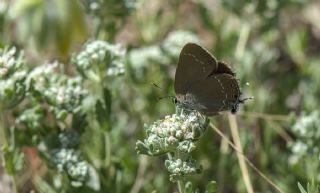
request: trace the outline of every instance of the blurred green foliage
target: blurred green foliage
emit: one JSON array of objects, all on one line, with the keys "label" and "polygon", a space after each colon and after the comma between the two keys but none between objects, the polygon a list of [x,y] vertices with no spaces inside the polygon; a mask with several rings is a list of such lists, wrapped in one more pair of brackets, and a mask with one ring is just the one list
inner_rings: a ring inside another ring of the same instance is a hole
[{"label": "blurred green foliage", "polygon": [[[12,192],[72,192],[134,192],[178,192],[177,185],[169,181],[169,173],[164,166],[164,157],[148,157],[135,153],[136,140],[146,138],[144,124],[150,124],[175,112],[175,106],[169,99],[158,100],[159,97],[174,95],[173,88],[174,74],[180,49],[186,42],[197,42],[205,47],[218,58],[228,62],[237,73],[244,97],[255,96],[254,100],[242,105],[237,117],[240,130],[240,136],[245,154],[257,167],[286,192],[314,192],[317,188],[308,187],[306,191],[301,185],[313,180],[315,184],[320,184],[319,120],[320,96],[320,26],[318,20],[320,16],[320,3],[314,0],[265,1],[225,0],[150,1],[146,0],[13,0],[0,1],[0,136],[2,164],[0,175],[10,175],[12,183]],[[191,154],[202,166],[202,173],[187,178],[190,183],[185,184],[185,192],[246,192],[236,154],[213,130],[207,129]],[[276,192],[255,171],[248,169],[255,192]],[[225,114],[211,118],[212,122],[228,136],[230,135]],[[153,82],[161,88],[154,87]]]}]

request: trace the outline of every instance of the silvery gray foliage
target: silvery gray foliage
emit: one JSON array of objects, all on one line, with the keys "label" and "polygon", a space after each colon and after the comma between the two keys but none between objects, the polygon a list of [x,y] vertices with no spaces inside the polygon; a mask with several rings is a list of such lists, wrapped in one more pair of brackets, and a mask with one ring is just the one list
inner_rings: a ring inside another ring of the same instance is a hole
[{"label": "silvery gray foliage", "polygon": [[26,80],[27,73],[25,69],[25,65],[23,52],[18,52],[15,47],[0,49],[0,106],[5,108],[9,108],[19,103],[24,97],[26,93],[25,78]]},{"label": "silvery gray foliage", "polygon": [[116,76],[124,74],[125,70],[123,62],[125,51],[118,45],[111,44],[107,42],[100,40],[95,40],[87,43],[79,53],[73,56],[72,61],[76,66],[79,72],[85,77],[97,82],[101,81],[101,77],[100,73],[102,72],[104,77],[109,76]]}]

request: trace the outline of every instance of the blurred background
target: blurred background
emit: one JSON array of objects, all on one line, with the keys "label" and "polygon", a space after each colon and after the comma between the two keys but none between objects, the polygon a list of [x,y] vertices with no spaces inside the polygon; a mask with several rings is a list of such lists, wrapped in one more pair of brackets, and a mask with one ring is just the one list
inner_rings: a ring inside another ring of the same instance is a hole
[{"label": "blurred background", "polygon": [[[228,63],[236,72],[244,97],[254,96],[254,100],[248,101],[240,107],[237,117],[242,145],[246,156],[267,176],[286,192],[299,192],[298,181],[305,187],[308,182],[320,184],[320,2],[315,0],[260,1],[240,0],[178,0],[170,1],[124,0],[0,0],[0,78],[1,144],[0,192],[44,192],[48,193],[63,192],[113,192],[120,193],[155,192],[164,193],[177,191],[176,184],[170,182],[163,157],[150,157],[138,155],[134,149],[136,141],[145,137],[144,126],[175,112],[175,106],[170,99],[157,100],[161,97],[174,94],[173,85],[179,52],[186,42],[196,42],[209,50],[215,57]],[[203,173],[189,178],[202,193],[208,181],[216,180],[219,193],[246,192],[236,154],[212,129],[208,128],[192,155],[203,167]],[[277,192],[249,166],[249,175],[255,192]],[[226,115],[222,114],[210,120],[229,137],[230,131]],[[157,84],[161,89],[156,88],[153,83]]]}]

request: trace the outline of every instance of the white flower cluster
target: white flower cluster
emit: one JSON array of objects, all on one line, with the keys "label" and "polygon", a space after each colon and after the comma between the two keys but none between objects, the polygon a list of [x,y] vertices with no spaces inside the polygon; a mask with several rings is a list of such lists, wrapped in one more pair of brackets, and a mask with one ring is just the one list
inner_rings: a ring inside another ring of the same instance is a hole
[{"label": "white flower cluster", "polygon": [[123,74],[125,70],[123,62],[123,58],[125,54],[125,50],[121,49],[120,45],[114,45],[104,41],[98,40],[87,43],[82,51],[73,57],[73,62],[77,67],[80,73],[81,73],[86,77],[95,80],[99,81],[99,75],[101,71],[107,76],[115,76]]},{"label": "white flower cluster", "polygon": [[[87,0],[88,5],[89,9],[90,12],[98,15],[99,11],[107,11],[103,8],[106,8],[107,5],[107,8],[115,12],[117,12],[119,16],[127,14],[132,11],[138,8],[139,8],[142,3],[142,1],[140,0],[118,0],[111,4],[110,3],[97,0]],[[118,13],[121,12],[124,14],[122,14]],[[117,11],[113,10],[116,9],[117,9]],[[109,12],[108,9],[107,12]],[[110,6],[111,5],[113,6]]]},{"label": "white flower cluster", "polygon": [[71,111],[79,105],[81,101],[81,98],[88,92],[82,88],[82,80],[80,77],[76,77],[70,78],[61,77],[61,78],[56,80],[56,82],[52,82],[51,86],[44,90],[43,94],[44,96],[50,103],[51,104],[64,109]]},{"label": "white flower cluster", "polygon": [[45,65],[41,65],[34,68],[29,74],[27,78],[27,82],[28,90],[32,88],[31,87],[37,91],[41,92],[46,89],[48,80],[49,82],[48,78],[51,77],[60,66],[61,65],[57,62],[53,62]]},{"label": "white flower cluster", "polygon": [[313,138],[319,140],[320,143],[320,112],[318,111],[314,111],[309,115],[305,116],[301,116],[293,127],[293,131],[300,137],[305,138]]},{"label": "white flower cluster", "polygon": [[15,123],[17,124],[21,124],[25,125],[28,129],[36,130],[41,129],[42,125],[42,122],[40,122],[44,119],[44,115],[45,116],[42,108],[41,105],[35,105],[31,107],[33,108],[27,109],[26,109],[15,119]]},{"label": "white flower cluster", "polygon": [[42,65],[33,69],[28,76],[27,81],[28,91],[34,95],[39,100],[47,102],[50,106],[50,110],[54,112],[58,119],[62,120],[62,119],[66,118],[67,114],[71,112],[77,112],[80,110],[81,104],[82,99],[88,94],[87,90],[83,88],[83,80],[80,76],[72,77],[66,75],[59,72],[62,66],[63,65],[56,62],[46,65]]},{"label": "white flower cluster", "polygon": [[203,118],[195,112],[188,113],[174,114],[170,116],[166,116],[163,120],[156,121],[156,122],[149,126],[145,125],[147,137],[144,142],[138,141],[136,149],[137,149],[138,153],[150,155],[156,155],[163,154],[169,152],[182,151],[180,152],[189,153],[196,148],[195,141],[201,137],[205,131],[208,123],[207,119]]},{"label": "white flower cluster", "polygon": [[308,156],[308,157],[316,155],[317,158],[320,162],[320,113],[319,111],[315,111],[308,115],[302,115],[297,121],[293,127],[292,130],[297,137],[297,140],[292,144],[291,145],[293,153],[300,158],[304,156]]},{"label": "white flower cluster", "polygon": [[196,162],[194,159],[188,159],[185,161],[180,160],[182,159],[177,159],[175,160],[167,160],[165,161],[165,165],[168,170],[170,173],[170,181],[172,181],[174,182],[178,180],[182,177],[189,175],[197,174],[201,172],[201,168]]},{"label": "white flower cluster", "polygon": [[146,47],[145,47],[134,49],[130,52],[129,56],[129,60],[131,64],[134,69],[141,69],[142,67],[146,67],[153,63],[167,64],[171,61],[162,53],[162,51],[159,46],[148,46]]},{"label": "white flower cluster", "polygon": [[186,44],[190,42],[199,44],[200,43],[201,43],[200,39],[194,34],[192,32],[181,30],[176,30],[178,31],[171,32],[168,36],[164,41],[162,45],[163,48],[166,53],[170,56],[176,58],[178,57],[182,47]]},{"label": "white flower cluster", "polygon": [[66,172],[71,180],[72,181],[72,185],[77,186],[81,186],[86,180],[88,176],[88,171],[89,167],[87,163],[86,162],[82,160],[81,156],[73,149],[60,148],[55,150],[54,150],[51,155],[51,161],[58,170],[60,172]]},{"label": "white flower cluster", "polygon": [[0,49],[0,107],[10,107],[15,105],[21,101],[24,97],[26,92],[25,81],[27,74],[26,70],[24,68],[24,58],[22,52],[18,53],[15,47],[11,47],[13,48],[8,48]]},{"label": "white flower cluster", "polygon": [[143,70],[153,64],[169,65],[171,63],[176,63],[180,52],[183,46],[187,43],[191,42],[196,43],[200,43],[200,39],[193,33],[188,31],[179,30],[170,33],[166,39],[164,40],[162,44],[158,45],[152,45],[131,50],[128,56],[128,60],[130,64],[137,76],[142,77]]},{"label": "white flower cluster", "polygon": [[15,47],[11,47],[13,48],[8,48],[0,49],[0,79],[4,79],[7,76],[21,68],[23,64],[23,54],[22,52],[18,53]]}]

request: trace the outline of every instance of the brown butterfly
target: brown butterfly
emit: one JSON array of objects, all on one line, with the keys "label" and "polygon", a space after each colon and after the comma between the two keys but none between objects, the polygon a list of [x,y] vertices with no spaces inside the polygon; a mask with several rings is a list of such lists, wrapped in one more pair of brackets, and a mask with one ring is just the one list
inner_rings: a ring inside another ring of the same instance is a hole
[{"label": "brown butterfly", "polygon": [[176,95],[175,102],[177,106],[183,109],[199,111],[202,115],[211,116],[215,115],[220,112],[229,110],[233,113],[237,112],[239,103],[243,103],[246,99],[241,100],[240,98],[241,94],[238,82],[235,76],[235,74],[227,64],[221,61],[217,61],[207,50],[196,44],[192,43],[188,43],[183,48],[180,54],[179,59],[178,66],[176,70],[174,87]]}]

